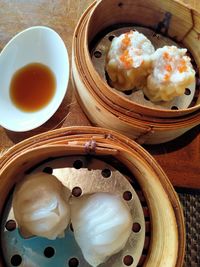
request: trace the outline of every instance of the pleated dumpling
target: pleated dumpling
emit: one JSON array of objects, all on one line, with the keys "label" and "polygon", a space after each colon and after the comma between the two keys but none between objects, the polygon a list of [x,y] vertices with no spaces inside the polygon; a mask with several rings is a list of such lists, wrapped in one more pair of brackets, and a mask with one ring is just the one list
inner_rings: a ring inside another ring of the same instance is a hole
[{"label": "pleated dumpling", "polygon": [[106,261],[111,256],[123,249],[131,233],[133,220],[132,220],[129,208],[125,202],[120,196],[108,193],[97,193],[90,195],[86,195],[79,198],[71,198],[71,217],[75,238],[82,251],[84,258],[90,265],[94,267]]},{"label": "pleated dumpling", "polygon": [[69,203],[70,191],[62,185],[62,184],[55,176],[42,172],[28,175],[16,186],[13,197],[13,205],[14,215],[18,225],[21,234],[25,237],[29,237],[34,235],[48,238],[53,239],[64,234],[64,231],[67,227],[69,223],[70,219],[70,210]]},{"label": "pleated dumpling", "polygon": [[147,76],[151,71],[151,57],[155,50],[149,39],[141,33],[136,31],[132,31],[123,34],[113,39],[107,56],[106,65],[106,70],[111,81],[112,86],[117,89],[121,91],[129,90],[135,88],[133,87],[141,88],[146,85],[146,80]]},{"label": "pleated dumpling", "polygon": [[147,80],[147,84],[146,88],[143,88],[145,94],[150,100],[154,102],[159,101],[169,101],[176,97],[184,94],[186,88],[195,82],[195,72],[191,63],[191,59],[186,55],[187,49],[178,48],[175,46],[165,46],[162,48],[157,49],[153,56],[152,61],[152,73],[148,76]]}]

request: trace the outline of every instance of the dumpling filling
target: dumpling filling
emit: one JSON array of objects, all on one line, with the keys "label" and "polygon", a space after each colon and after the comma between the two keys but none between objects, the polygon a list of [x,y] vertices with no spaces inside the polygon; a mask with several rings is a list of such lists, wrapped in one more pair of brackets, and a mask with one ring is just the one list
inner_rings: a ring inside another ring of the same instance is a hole
[{"label": "dumpling filling", "polygon": [[142,88],[146,83],[146,79],[151,70],[151,57],[155,50],[153,46],[149,40],[142,34],[136,31],[131,31],[114,38],[107,56],[106,70],[111,80],[112,86],[117,89],[123,91],[132,89],[136,87]]}]

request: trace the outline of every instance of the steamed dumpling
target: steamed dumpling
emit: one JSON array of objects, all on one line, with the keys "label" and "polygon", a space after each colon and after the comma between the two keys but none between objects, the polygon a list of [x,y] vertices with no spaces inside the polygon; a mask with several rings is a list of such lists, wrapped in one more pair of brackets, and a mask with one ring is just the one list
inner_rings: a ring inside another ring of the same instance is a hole
[{"label": "steamed dumpling", "polygon": [[113,86],[115,88],[121,91],[133,89],[135,87],[142,88],[146,83],[146,79],[151,70],[151,57],[155,50],[153,46],[150,41],[143,34],[136,31],[130,31],[130,32],[123,34],[118,37],[115,37],[112,41],[111,46],[108,53],[107,58],[106,70]]},{"label": "steamed dumpling", "polygon": [[184,94],[186,88],[190,85],[195,82],[195,72],[190,61],[190,57],[186,56],[187,49],[180,49],[175,46],[165,46],[162,48],[157,49],[152,58],[153,62],[153,67],[151,75],[148,76],[147,83],[147,87],[143,89],[145,94],[152,102],[161,101],[171,101],[174,97],[179,96]]},{"label": "steamed dumpling", "polygon": [[82,251],[85,259],[91,266],[95,267],[104,262],[112,255],[123,249],[131,233],[132,225],[133,222],[131,216],[129,208],[125,202],[120,196],[108,193],[96,193],[92,195],[88,195],[78,198],[72,198],[71,203],[71,217],[75,238]]},{"label": "steamed dumpling", "polygon": [[70,214],[69,201],[70,191],[62,185],[62,184],[55,176],[42,172],[33,174],[27,175],[16,187],[13,198],[13,205],[14,215],[21,233],[25,237],[29,237],[34,235],[48,238],[53,239],[64,234],[64,231],[67,227],[69,223],[70,219]]}]

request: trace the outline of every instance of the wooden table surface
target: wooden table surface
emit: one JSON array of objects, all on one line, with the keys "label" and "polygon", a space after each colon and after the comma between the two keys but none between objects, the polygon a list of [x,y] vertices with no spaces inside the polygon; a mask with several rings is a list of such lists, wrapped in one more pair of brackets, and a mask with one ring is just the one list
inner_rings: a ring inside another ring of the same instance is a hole
[{"label": "wooden table surface", "polygon": [[[79,18],[85,9],[93,0],[39,0],[35,1],[25,0],[0,0],[0,49],[2,49],[6,44],[15,34],[28,27],[36,25],[42,25],[51,27],[58,32],[65,42],[70,57],[71,57],[72,35]],[[179,187],[196,188],[200,189],[200,125],[188,132],[183,136],[169,143],[155,146],[145,146],[146,149],[155,157],[166,173],[174,185]],[[17,133],[5,130],[0,126],[0,151],[4,151],[15,144],[24,139],[39,133],[61,127],[76,125],[90,125],[89,121],[82,111],[75,98],[72,85],[70,80],[67,93],[60,107],[51,119],[42,126],[32,131],[21,133]],[[180,0],[195,7],[200,9],[200,4],[199,0]]]}]

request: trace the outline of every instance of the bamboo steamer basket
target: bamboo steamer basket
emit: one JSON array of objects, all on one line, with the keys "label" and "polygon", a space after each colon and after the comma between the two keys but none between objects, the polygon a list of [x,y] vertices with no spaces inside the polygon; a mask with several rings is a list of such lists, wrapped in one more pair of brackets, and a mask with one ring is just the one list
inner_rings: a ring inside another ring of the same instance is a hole
[{"label": "bamboo steamer basket", "polygon": [[[95,68],[91,58],[94,51],[94,46],[102,36],[116,28],[126,24],[137,25],[154,30],[158,29],[160,25],[169,25],[164,29],[168,39],[173,39],[179,45],[180,43],[190,51],[198,67],[200,66],[200,44],[199,40],[200,32],[200,14],[198,10],[194,10],[179,1],[173,0],[160,1],[156,0],[146,1],[148,0],[125,1],[103,0],[94,2],[84,13],[79,21],[75,31],[73,40],[72,63],[72,74],[73,82],[77,96],[81,105],[91,122],[95,125],[112,129],[120,132],[135,140],[140,143],[154,144],[167,142],[174,139],[200,123],[200,95],[197,87],[194,99],[196,99],[191,107],[175,110],[151,107],[131,101],[111,88]],[[165,20],[170,14],[170,21]]]},{"label": "bamboo steamer basket", "polygon": [[[98,158],[110,164],[114,161],[119,167],[121,163],[128,171],[127,181],[133,184],[133,188],[136,187],[132,180],[135,179],[137,185],[136,190],[144,209],[148,215],[145,215],[146,227],[146,235],[143,253],[137,266],[161,267],[179,267],[183,265],[185,245],[185,232],[183,214],[179,199],[172,186],[162,169],[152,157],[140,145],[126,137],[114,131],[96,127],[69,127],[47,132],[28,139],[14,146],[3,155],[0,160],[0,193],[1,197],[0,208],[0,215],[1,221],[4,216],[6,204],[15,184],[23,178],[22,174],[34,169],[34,167],[54,159],[67,156],[72,158],[87,157],[87,159]],[[0,267],[5,266],[1,250]],[[122,259],[119,259],[120,266],[136,266],[130,263],[124,264],[120,263]],[[1,223],[1,229],[6,226]],[[1,249],[6,244],[2,243]],[[14,246],[18,246],[16,240]],[[112,264],[108,266],[118,266]],[[91,187],[91,183],[87,186]],[[145,244],[149,241],[149,245]]]}]

